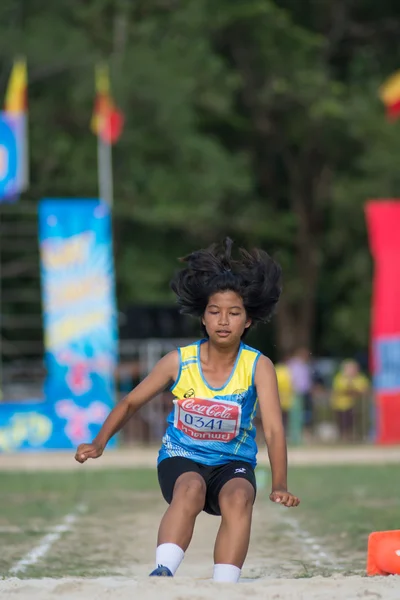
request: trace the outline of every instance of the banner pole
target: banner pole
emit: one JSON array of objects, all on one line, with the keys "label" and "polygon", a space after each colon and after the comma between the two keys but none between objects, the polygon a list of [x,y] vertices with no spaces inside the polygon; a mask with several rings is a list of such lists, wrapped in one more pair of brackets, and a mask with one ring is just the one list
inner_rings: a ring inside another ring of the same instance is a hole
[{"label": "banner pole", "polygon": [[113,205],[113,178],[112,155],[112,150],[111,143],[108,143],[102,140],[100,135],[97,136],[98,144],[98,179],[99,195],[100,199],[107,203],[112,210]]}]

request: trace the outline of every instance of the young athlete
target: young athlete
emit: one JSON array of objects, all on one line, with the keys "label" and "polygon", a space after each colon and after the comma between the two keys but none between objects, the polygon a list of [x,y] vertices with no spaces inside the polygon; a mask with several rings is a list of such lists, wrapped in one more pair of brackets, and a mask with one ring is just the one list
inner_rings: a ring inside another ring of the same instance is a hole
[{"label": "young athlete", "polygon": [[199,317],[206,338],[168,354],[159,361],[149,375],[112,410],[93,442],[79,445],[75,458],[80,463],[101,456],[108,442],[137,410],[172,383],[174,406],[167,420],[168,425],[158,457],[158,477],[162,493],[169,506],[161,521],[156,552],[156,568],[150,576],[173,576],[181,563],[191,540],[197,515],[202,511],[222,517],[214,549],[214,581],[237,582],[248,550],[253,506],[256,493],[255,469],[257,449],[253,421],[259,401],[263,430],[268,448],[272,477],[271,501],[290,507],[298,506],[300,500],[287,490],[287,452],[275,371],[270,360],[242,341],[252,324],[269,320],[280,295],[280,267],[262,250],[241,251],[237,261],[231,256],[232,242],[228,237],[221,247],[216,246],[194,252],[185,258],[187,266],[176,275],[171,284],[182,313]]}]

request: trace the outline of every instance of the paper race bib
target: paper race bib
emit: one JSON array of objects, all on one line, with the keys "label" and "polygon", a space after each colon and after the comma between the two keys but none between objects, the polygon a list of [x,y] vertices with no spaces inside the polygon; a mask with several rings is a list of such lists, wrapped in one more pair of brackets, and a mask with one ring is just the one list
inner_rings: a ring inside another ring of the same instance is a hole
[{"label": "paper race bib", "polygon": [[239,404],[226,402],[216,399],[207,399],[192,398],[184,399],[174,400],[175,406],[174,426],[192,438],[198,440],[217,441],[228,442],[235,438],[239,433],[241,421],[241,407]]}]

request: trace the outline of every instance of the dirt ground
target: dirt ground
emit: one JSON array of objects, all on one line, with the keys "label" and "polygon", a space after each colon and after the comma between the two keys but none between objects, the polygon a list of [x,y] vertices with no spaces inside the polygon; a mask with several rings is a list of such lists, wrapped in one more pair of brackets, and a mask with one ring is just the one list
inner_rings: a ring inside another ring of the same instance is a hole
[{"label": "dirt ground", "polygon": [[[289,448],[288,453],[289,466],[310,465],[373,464],[400,463],[400,446],[370,446],[341,447],[313,446],[294,448]],[[57,452],[51,451],[0,455],[0,470],[68,470],[82,467],[73,460],[74,451],[63,451]],[[105,451],[101,459],[90,461],[90,468],[110,468],[151,467],[156,465],[158,447],[130,447],[128,448]],[[267,451],[263,448],[258,455],[258,464],[263,465],[269,465]]]},{"label": "dirt ground", "polygon": [[361,576],[344,576],[346,557],[335,555],[334,550],[315,539],[310,539],[307,532],[298,528],[282,507],[269,506],[261,497],[255,507],[252,540],[247,560],[242,572],[242,581],[237,585],[213,583],[210,579],[212,571],[212,551],[219,520],[202,513],[197,523],[194,538],[175,579],[148,579],[148,573],[154,566],[151,561],[154,554],[155,537],[159,519],[165,506],[159,498],[149,496],[145,502],[141,498],[141,510],[135,510],[133,518],[121,513],[118,519],[99,528],[95,518],[89,519],[81,529],[78,525],[53,547],[51,561],[65,561],[86,543],[85,550],[79,560],[83,568],[88,560],[101,564],[106,561],[115,563],[110,575],[87,578],[70,577],[35,579],[12,578],[0,581],[0,597],[9,600],[48,600],[56,597],[71,600],[100,600],[104,599],[129,600],[136,598],[143,600],[213,600],[218,593],[218,600],[243,600],[250,598],[277,600],[377,600],[399,600],[400,578],[368,578]]},{"label": "dirt ground", "polygon": [[[107,520],[103,514],[82,516],[51,548],[48,564],[62,564],[73,557],[82,571],[90,563],[100,565],[98,577],[59,577],[55,568],[49,568],[44,579],[20,579],[16,577],[0,580],[0,597],[9,600],[45,600],[56,597],[72,600],[132,599],[149,600],[213,600],[218,593],[218,600],[244,600],[249,597],[276,600],[400,600],[400,577],[368,578],[364,576],[364,557],[345,556],[322,538],[316,539],[300,526],[294,513],[269,503],[261,492],[255,504],[251,546],[242,574],[242,579],[239,585],[217,584],[211,581],[213,543],[219,523],[218,519],[201,514],[197,522],[194,538],[175,579],[148,579],[148,573],[152,568],[157,527],[166,503],[158,495],[151,493],[146,496],[138,496],[134,511],[122,510],[112,519]],[[400,447],[306,448],[290,449],[288,462],[292,465],[331,464],[371,464],[400,463]],[[74,461],[71,452],[5,455],[0,456],[0,470],[62,470],[83,468]],[[91,462],[90,468],[154,466],[158,449],[129,448],[105,453],[101,460]],[[267,454],[262,452],[259,459],[260,464],[267,464]],[[102,568],[107,564],[113,567],[108,569]],[[350,571],[359,574],[345,575]]]}]

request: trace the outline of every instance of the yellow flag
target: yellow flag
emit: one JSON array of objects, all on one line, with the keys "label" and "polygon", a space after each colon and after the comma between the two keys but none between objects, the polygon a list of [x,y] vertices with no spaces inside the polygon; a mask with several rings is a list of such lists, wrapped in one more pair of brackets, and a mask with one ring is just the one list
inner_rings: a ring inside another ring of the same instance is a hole
[{"label": "yellow flag", "polygon": [[5,111],[11,114],[18,114],[26,112],[27,108],[27,71],[26,60],[23,58],[17,58],[14,63],[6,93],[5,104]]}]

